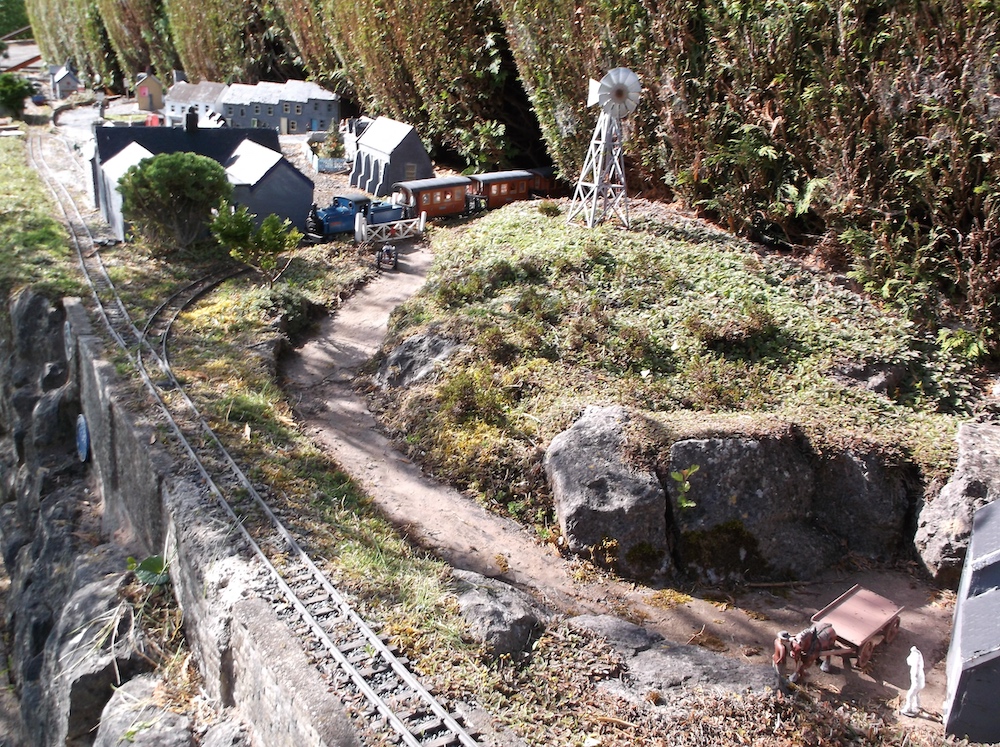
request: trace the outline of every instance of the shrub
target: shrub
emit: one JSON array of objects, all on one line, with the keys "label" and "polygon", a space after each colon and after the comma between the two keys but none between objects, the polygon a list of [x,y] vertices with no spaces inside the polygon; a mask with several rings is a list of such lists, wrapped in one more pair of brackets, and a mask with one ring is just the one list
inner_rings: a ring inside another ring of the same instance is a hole
[{"label": "shrub", "polygon": [[180,152],[157,155],[142,161],[129,169],[120,181],[119,187],[123,200],[123,217],[132,223],[133,230],[144,238],[154,252],[166,254],[187,248],[204,235],[212,215],[212,209],[222,201],[229,198],[232,188],[221,165],[210,158],[191,153]]}]

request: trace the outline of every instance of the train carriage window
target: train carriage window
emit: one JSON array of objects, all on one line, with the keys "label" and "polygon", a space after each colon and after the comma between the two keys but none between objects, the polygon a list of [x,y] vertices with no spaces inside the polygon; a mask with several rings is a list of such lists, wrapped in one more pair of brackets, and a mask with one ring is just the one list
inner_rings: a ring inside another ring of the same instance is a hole
[{"label": "train carriage window", "polygon": [[435,191],[434,194],[434,203],[440,203],[441,199],[441,192],[439,191]]},{"label": "train carriage window", "polygon": [[422,204],[427,205],[430,201],[430,195],[426,193],[425,193],[421,195],[421,200]]},{"label": "train carriage window", "polygon": [[526,182],[522,181],[518,183],[518,192],[522,194],[526,192]]},{"label": "train carriage window", "polygon": [[490,186],[490,194],[494,196],[498,194],[498,185],[494,184]]},{"label": "train carriage window", "polygon": [[506,195],[508,193],[508,189],[509,185],[507,183],[503,183],[500,185],[501,189],[501,193],[502,195]]}]

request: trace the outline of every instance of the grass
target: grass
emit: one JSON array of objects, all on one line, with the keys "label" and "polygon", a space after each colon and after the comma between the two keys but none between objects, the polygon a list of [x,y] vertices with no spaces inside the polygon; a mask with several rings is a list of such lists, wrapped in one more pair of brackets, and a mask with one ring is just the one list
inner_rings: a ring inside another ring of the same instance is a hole
[{"label": "grass", "polygon": [[[49,194],[35,171],[28,166],[24,143],[20,138],[0,138],[0,203],[4,204],[0,216],[0,294],[0,298],[9,298],[16,289],[29,285],[53,299],[66,295],[81,295],[84,291],[75,256],[70,250],[66,230],[56,217],[56,209]],[[6,319],[6,306],[2,314]]]}]

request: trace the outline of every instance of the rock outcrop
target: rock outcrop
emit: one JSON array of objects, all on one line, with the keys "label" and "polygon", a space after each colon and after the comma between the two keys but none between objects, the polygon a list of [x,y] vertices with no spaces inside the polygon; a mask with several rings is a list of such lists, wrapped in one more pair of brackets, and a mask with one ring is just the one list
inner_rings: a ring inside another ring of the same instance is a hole
[{"label": "rock outcrop", "polygon": [[625,431],[630,415],[623,407],[587,407],[575,424],[553,439],[544,457],[544,467],[552,489],[556,513],[562,534],[572,551],[613,555],[615,568],[623,574],[639,578],[649,578],[669,571],[672,566],[667,530],[666,492],[654,473],[630,465],[625,453]]},{"label": "rock outcrop", "polygon": [[[611,565],[618,571],[638,579],[680,568],[711,581],[812,577],[850,553],[878,560],[890,560],[911,551],[912,524],[920,489],[915,467],[888,465],[875,453],[846,450],[834,456],[817,454],[805,438],[792,427],[772,428],[767,435],[731,435],[675,440],[657,460],[657,467],[639,467],[627,455],[625,431],[631,415],[621,407],[588,407],[574,425],[554,438],[544,460],[561,529],[570,549],[603,560],[593,549],[613,543],[619,552]],[[682,493],[677,474],[686,474],[688,488]]]},{"label": "rock outcrop", "polygon": [[956,468],[951,478],[938,495],[924,505],[919,514],[914,542],[923,563],[939,584],[955,586],[962,571],[972,529],[973,513],[1000,496],[1000,423],[968,423],[960,426],[957,437],[958,457]]}]

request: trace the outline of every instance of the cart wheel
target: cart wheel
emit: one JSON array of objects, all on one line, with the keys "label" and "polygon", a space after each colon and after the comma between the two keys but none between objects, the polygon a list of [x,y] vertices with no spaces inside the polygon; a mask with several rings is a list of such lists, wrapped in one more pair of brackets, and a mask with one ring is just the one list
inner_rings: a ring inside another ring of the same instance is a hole
[{"label": "cart wheel", "polygon": [[859,651],[858,658],[858,663],[857,665],[859,669],[863,669],[870,661],[875,646],[874,641],[868,641],[862,645]]},{"label": "cart wheel", "polygon": [[884,641],[887,643],[891,643],[895,638],[898,632],[900,625],[900,619],[897,617],[888,625],[884,633]]}]

